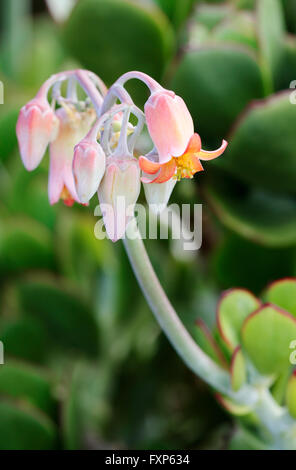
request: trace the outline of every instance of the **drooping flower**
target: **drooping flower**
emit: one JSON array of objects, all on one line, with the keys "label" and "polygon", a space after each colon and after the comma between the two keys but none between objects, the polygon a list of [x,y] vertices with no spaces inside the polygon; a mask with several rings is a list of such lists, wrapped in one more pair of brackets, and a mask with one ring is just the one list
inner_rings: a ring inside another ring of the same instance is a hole
[{"label": "drooping flower", "polygon": [[167,90],[153,92],[145,105],[145,115],[149,132],[159,155],[159,163],[163,164],[170,161],[172,157],[180,157],[185,151],[189,141],[194,132],[194,127],[192,118],[183,99],[171,91]]},{"label": "drooping flower", "polygon": [[55,141],[50,144],[50,160],[49,183],[49,199],[51,204],[55,204],[61,199],[69,206],[73,205],[74,201],[81,202],[76,191],[72,167],[75,146],[82,140],[89,130],[95,118],[95,112],[92,107],[83,112],[79,112],[73,107],[65,107],[57,110],[56,114],[60,122],[59,133]]},{"label": "drooping flower", "polygon": [[138,161],[130,156],[121,158],[117,156],[108,158],[105,174],[98,190],[98,194],[106,230],[109,237],[112,241],[116,241],[124,236],[127,225],[133,214],[134,208],[140,193],[140,171]]},{"label": "drooping flower", "polygon": [[16,132],[18,140],[21,157],[25,168],[29,171],[36,169],[43,157],[49,143],[54,140],[58,132],[58,126],[59,122],[53,110],[45,98],[37,96],[23,107],[20,111],[16,127]]},{"label": "drooping flower", "polygon": [[106,156],[101,146],[97,143],[96,139],[87,136],[87,137],[74,147],[73,172],[77,194],[81,203],[88,203],[89,201],[96,192],[104,175],[106,163]]},{"label": "drooping flower", "polygon": [[178,157],[172,156],[170,160],[165,163],[162,163],[153,159],[142,156],[140,157],[139,162],[140,166],[144,173],[155,176],[152,178],[146,175],[143,176],[142,181],[147,184],[154,183],[158,183],[158,184],[166,182],[172,178],[178,180],[182,178],[192,178],[194,174],[200,171],[203,171],[203,167],[200,160],[208,161],[216,158],[224,152],[228,144],[224,139],[221,146],[221,147],[214,151],[206,151],[201,149],[201,140],[199,135],[195,132],[191,137],[184,153]]}]

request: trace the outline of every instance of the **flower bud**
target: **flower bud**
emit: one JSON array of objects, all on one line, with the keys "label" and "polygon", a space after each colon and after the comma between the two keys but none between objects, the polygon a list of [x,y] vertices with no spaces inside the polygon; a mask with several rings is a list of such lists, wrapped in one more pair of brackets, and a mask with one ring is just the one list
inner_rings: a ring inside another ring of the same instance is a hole
[{"label": "flower bud", "polygon": [[168,90],[153,92],[145,105],[145,114],[149,132],[159,155],[159,164],[167,163],[172,157],[177,157],[183,154],[194,131],[193,121],[191,116],[183,99]]},{"label": "flower bud", "polygon": [[76,190],[79,198],[82,203],[88,203],[97,190],[99,186],[105,171],[106,161],[105,153],[102,148],[97,142],[87,138],[86,138],[76,145],[74,152],[73,167],[73,172]]},{"label": "flower bud", "polygon": [[99,187],[98,194],[102,212],[103,213],[105,228],[110,239],[114,242],[123,237],[125,233],[127,225],[133,215],[134,207],[140,192],[140,171],[137,160],[130,157],[121,159],[117,157],[110,157],[106,169],[104,177]]},{"label": "flower bud", "polygon": [[32,171],[38,166],[44,155],[47,147],[50,142],[55,139],[58,131],[58,120],[54,112],[46,100],[41,98],[35,98],[24,106],[20,111],[16,127],[16,132],[18,140],[21,157],[24,165],[28,171]]}]

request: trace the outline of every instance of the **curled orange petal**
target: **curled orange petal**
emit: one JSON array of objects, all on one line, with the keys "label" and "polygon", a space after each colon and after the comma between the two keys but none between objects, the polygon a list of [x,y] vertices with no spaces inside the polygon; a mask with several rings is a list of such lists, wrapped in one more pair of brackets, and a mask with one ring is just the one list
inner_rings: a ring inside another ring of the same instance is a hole
[{"label": "curled orange petal", "polygon": [[197,153],[201,151],[201,139],[199,135],[200,134],[194,133],[190,139],[187,147],[183,155],[186,154],[193,154]]},{"label": "curled orange petal", "polygon": [[148,174],[156,174],[158,170],[159,170],[161,166],[159,163],[155,162],[154,162],[143,156],[142,155],[139,159],[139,165],[142,170],[143,171]]},{"label": "curled orange petal", "polygon": [[172,178],[175,173],[176,168],[176,164],[174,159],[171,159],[170,161],[166,163],[161,166],[160,171],[158,175],[154,180],[150,181],[150,183],[163,183],[167,181]]},{"label": "curled orange petal", "polygon": [[220,156],[225,150],[228,144],[229,143],[225,140],[223,140],[222,144],[219,149],[218,149],[214,151],[209,151],[201,150],[198,152],[198,156],[200,160],[211,160],[216,158]]},{"label": "curled orange petal", "polygon": [[192,159],[191,159],[193,167],[195,171],[196,172],[203,171],[204,169],[198,157],[192,156]]}]

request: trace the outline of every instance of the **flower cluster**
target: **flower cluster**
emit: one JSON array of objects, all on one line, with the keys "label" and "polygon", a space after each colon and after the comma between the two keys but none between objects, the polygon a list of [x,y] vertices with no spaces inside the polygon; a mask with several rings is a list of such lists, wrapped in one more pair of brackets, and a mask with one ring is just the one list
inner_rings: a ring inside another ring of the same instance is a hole
[{"label": "flower cluster", "polygon": [[[147,201],[153,211],[159,212],[165,208],[176,182],[183,178],[192,178],[195,173],[204,170],[201,161],[214,159],[223,153],[227,145],[225,140],[217,151],[209,152],[201,149],[201,140],[198,134],[194,132],[193,120],[183,100],[173,92],[165,89],[149,76],[140,72],[129,72],[120,77],[108,91],[100,78],[91,72],[83,70],[73,70],[52,76],[44,83],[34,99],[21,109],[17,124],[17,134],[22,161],[28,171],[32,171],[39,165],[49,144],[50,163],[49,180],[49,200],[52,205],[62,199],[66,205],[71,206],[75,201],[82,204],[87,204],[97,191],[108,237],[114,241],[123,237],[129,220],[133,217],[134,207],[139,196],[142,180]],[[145,105],[144,112],[136,106],[124,86],[127,81],[133,78],[141,79],[150,89],[150,96]],[[154,148],[147,154],[143,156],[136,146],[146,124]],[[67,91],[63,96],[64,83]]]}]

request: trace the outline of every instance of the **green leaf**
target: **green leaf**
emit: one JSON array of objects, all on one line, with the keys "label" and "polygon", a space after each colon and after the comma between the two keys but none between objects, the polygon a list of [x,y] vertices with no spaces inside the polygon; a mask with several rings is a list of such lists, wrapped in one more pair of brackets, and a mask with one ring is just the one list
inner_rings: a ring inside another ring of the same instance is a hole
[{"label": "green leaf", "polygon": [[290,313],[296,317],[296,278],[285,278],[287,279],[282,279],[271,284],[264,293],[264,297],[266,301],[274,304],[280,307]]},{"label": "green leaf", "polygon": [[0,332],[0,337],[5,345],[5,353],[11,356],[34,362],[35,363],[43,363],[49,351],[48,337],[47,334],[46,329],[40,322],[38,318],[32,318],[29,316],[25,318],[24,317],[10,321],[2,326]]},{"label": "green leaf", "polygon": [[258,294],[265,288],[267,284],[281,277],[294,275],[295,255],[295,248],[274,248],[266,247],[256,244],[230,233],[226,235],[224,239],[214,254],[213,261],[213,267],[216,278],[223,287],[227,289],[233,286],[244,287]]},{"label": "green leaf", "polygon": [[286,22],[288,27],[288,30],[293,33],[296,33],[296,4],[294,0],[281,0],[285,15]]},{"label": "green leaf", "polygon": [[[112,410],[109,401],[111,394],[111,389],[114,377],[114,373],[112,368],[109,363],[100,363],[93,366],[88,364],[78,363],[74,369],[72,376],[70,385],[67,396],[67,400],[63,404],[62,415],[65,444],[66,449],[71,450],[83,449],[86,445],[85,436],[92,435],[97,432],[100,433],[103,427],[106,423],[110,422]],[[102,436],[98,437],[98,439],[102,439]]]},{"label": "green leaf", "polygon": [[271,304],[265,304],[256,312],[248,317],[245,322],[242,329],[242,335],[243,345],[248,355],[261,374],[269,374],[280,373],[291,366],[289,359],[290,353],[290,344],[296,337],[296,319],[291,315],[285,311]]},{"label": "green leaf", "polygon": [[244,49],[232,46],[213,46],[194,51],[190,51],[185,55],[178,68],[172,83],[173,90],[184,98],[194,119],[196,127],[202,139],[206,139],[216,144],[225,138],[237,116],[245,107],[253,99],[262,97],[263,91],[260,70],[253,56]]},{"label": "green leaf", "polygon": [[202,350],[210,357],[216,362],[224,367],[227,367],[227,363],[223,354],[211,333],[204,321],[198,318],[195,323],[195,327],[193,331],[193,336],[196,341]]},{"label": "green leaf", "polygon": [[217,310],[217,321],[220,333],[224,340],[231,349],[235,349],[240,342],[240,331],[244,321],[250,313],[254,312],[260,306],[260,302],[252,293],[242,289],[233,289],[225,292],[222,296],[219,302]]},{"label": "green leaf", "polygon": [[286,369],[282,374],[280,374],[274,383],[271,388],[271,391],[272,395],[279,404],[283,406],[284,402],[286,391],[288,380],[290,376],[290,369]]},{"label": "green leaf", "polygon": [[27,406],[23,406],[19,404],[15,404],[7,400],[2,400],[0,404],[0,436],[1,434],[0,447],[1,450],[53,450],[56,444],[56,431],[54,426],[50,420],[46,416]]},{"label": "green leaf", "polygon": [[247,415],[251,412],[251,408],[247,406],[238,404],[234,402],[226,397],[216,393],[216,397],[219,403],[231,414],[237,416],[243,416]]},{"label": "green leaf", "polygon": [[232,12],[232,8],[228,5],[223,3],[222,5],[215,5],[201,4],[196,11],[195,15],[193,17],[194,24],[192,26],[192,30],[196,26],[201,24],[207,28],[207,29],[212,30],[221,22],[227,18]]},{"label": "green leaf", "polygon": [[292,417],[296,419],[296,370],[294,370],[294,371],[290,378],[287,386],[286,395],[286,402],[289,412],[290,413]]},{"label": "green leaf", "polygon": [[52,240],[50,234],[46,228],[30,218],[18,217],[19,218],[5,220],[0,227],[0,276],[6,276],[11,273],[17,273],[29,269],[37,268],[42,269],[49,268],[53,268],[54,264],[53,249]]},{"label": "green leaf", "polygon": [[233,13],[227,17],[227,19],[221,23],[214,29],[213,34],[213,38],[219,42],[223,41],[228,42],[232,42],[237,44],[244,45],[253,49],[257,50],[258,45],[255,27],[255,22],[254,17],[250,14],[246,12],[236,12],[238,13]]},{"label": "green leaf", "polygon": [[96,356],[98,349],[98,333],[96,324],[93,313],[87,304],[86,304],[75,294],[60,287],[56,287],[54,283],[50,283],[45,281],[27,281],[20,283],[18,289],[21,307],[31,316],[37,317],[46,329],[50,340],[61,348],[81,352],[90,356]]},{"label": "green leaf", "polygon": [[129,70],[140,70],[151,75],[156,79],[160,79],[166,64],[172,53],[174,38],[171,27],[167,19],[160,9],[154,4],[145,5],[133,0],[84,0],[75,7],[64,30],[64,41],[70,52],[85,66],[101,76],[109,85],[121,75]]},{"label": "green leaf", "polygon": [[181,2],[178,0],[154,0],[165,13],[171,21],[177,28],[185,21],[189,14],[191,10],[193,5],[197,0],[182,0]]},{"label": "green leaf", "polygon": [[218,166],[226,169],[244,181],[277,192],[290,192],[295,193],[296,183],[296,136],[294,124],[296,120],[296,106],[291,105],[289,98],[290,93],[285,92],[274,96],[269,99],[261,101],[250,107],[237,124],[229,139],[230,144],[224,157],[218,160]]},{"label": "green leaf", "polygon": [[12,109],[10,110],[0,118],[0,161],[5,162],[10,155],[17,146],[17,142],[15,129],[18,116],[19,110]]},{"label": "green leaf", "polygon": [[289,195],[284,195],[276,194],[256,188],[239,185],[237,180],[229,177],[223,174],[219,175],[207,186],[207,194],[209,201],[220,220],[225,226],[242,236],[254,242],[270,247],[282,247],[295,245],[296,241],[295,237],[296,229],[296,198]]},{"label": "green leaf", "polygon": [[257,0],[257,15],[258,33],[262,62],[266,73],[267,85],[267,90],[270,90],[270,86],[278,72],[279,67],[281,66],[283,54],[284,34],[285,33],[283,12],[280,0]]},{"label": "green leaf", "polygon": [[9,359],[5,361],[5,366],[0,367],[0,394],[11,396],[11,397],[20,399],[24,402],[30,403],[39,408],[47,414],[52,415],[55,409],[55,404],[51,392],[51,385],[47,378],[40,372],[27,365],[15,362]]},{"label": "green leaf", "polygon": [[233,353],[230,371],[231,369],[231,383],[232,389],[237,392],[246,381],[246,369],[245,360],[240,346],[237,346]]}]

